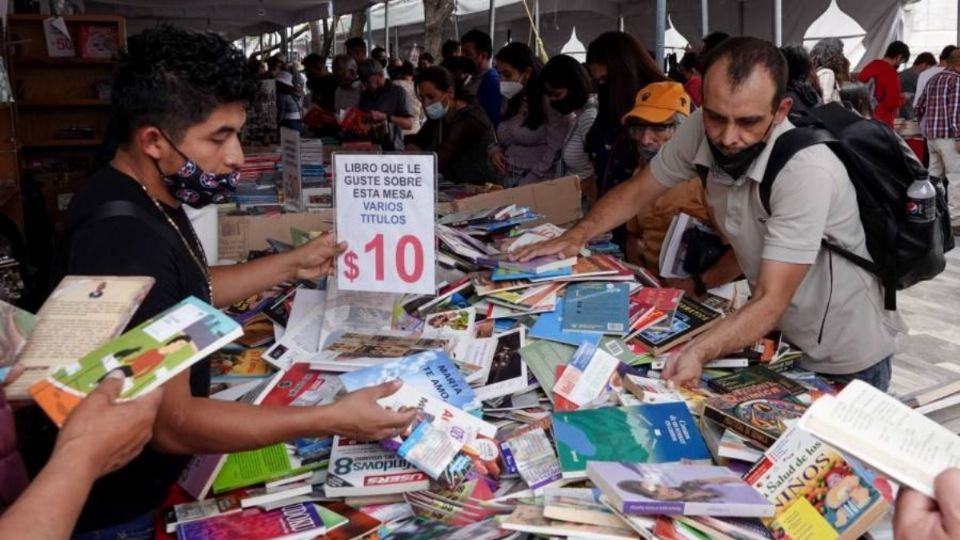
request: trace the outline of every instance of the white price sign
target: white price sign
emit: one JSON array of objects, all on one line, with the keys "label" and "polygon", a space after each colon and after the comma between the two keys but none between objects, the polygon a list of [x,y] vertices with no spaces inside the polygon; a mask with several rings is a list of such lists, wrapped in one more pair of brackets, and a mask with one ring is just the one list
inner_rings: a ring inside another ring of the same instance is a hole
[{"label": "white price sign", "polygon": [[427,294],[436,294],[434,229],[436,190],[436,158],[434,154],[349,154],[335,153],[333,159],[335,190],[337,239],[348,243],[347,251],[339,258],[337,271],[338,287],[342,290]]}]

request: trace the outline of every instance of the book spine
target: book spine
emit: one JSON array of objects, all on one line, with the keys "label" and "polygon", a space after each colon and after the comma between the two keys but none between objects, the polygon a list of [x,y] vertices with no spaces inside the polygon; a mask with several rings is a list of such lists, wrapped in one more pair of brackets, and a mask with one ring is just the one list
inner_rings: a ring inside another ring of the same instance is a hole
[{"label": "book spine", "polygon": [[685,513],[685,507],[687,504],[680,502],[632,501],[634,502],[625,501],[622,505],[622,513],[629,515],[681,515]]},{"label": "book spine", "polygon": [[768,434],[744,423],[738,419],[732,416],[722,412],[708,405],[704,407],[703,416],[743,436],[752,440],[765,447],[769,447],[773,445],[776,440]]},{"label": "book spine", "polygon": [[687,503],[684,514],[688,516],[736,517],[741,518],[765,518],[774,516],[774,508],[773,504],[726,503],[721,504],[709,503]]}]

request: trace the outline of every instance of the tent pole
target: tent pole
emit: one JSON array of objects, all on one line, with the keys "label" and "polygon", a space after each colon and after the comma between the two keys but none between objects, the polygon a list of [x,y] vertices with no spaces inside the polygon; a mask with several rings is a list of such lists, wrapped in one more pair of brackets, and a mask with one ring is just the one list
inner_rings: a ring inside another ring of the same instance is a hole
[{"label": "tent pole", "polygon": [[782,0],[773,0],[773,15],[774,19],[773,23],[774,37],[774,44],[778,47],[782,46],[783,42],[782,35]]},{"label": "tent pole", "polygon": [[384,2],[384,47],[387,51],[388,58],[391,56],[390,51],[391,46],[390,46],[389,23],[389,0]]},{"label": "tent pole", "polygon": [[656,5],[656,44],[655,48],[656,60],[659,66],[663,66],[665,55],[665,42],[666,20],[666,0],[657,0]]},{"label": "tent pole", "polygon": [[456,39],[459,40],[460,35],[459,26],[458,4],[457,0],[454,0],[454,3],[452,15],[453,28]]},{"label": "tent pole", "polygon": [[709,0],[701,0],[702,31],[702,35],[705,36],[709,33]]},{"label": "tent pole", "polygon": [[372,20],[372,10],[369,6],[366,11],[367,11],[366,24],[367,48],[367,52],[369,56],[369,54],[373,47]]},{"label": "tent pole", "polygon": [[490,0],[489,5],[489,34],[492,40],[494,39],[495,28],[496,20],[495,15],[495,11],[496,7],[495,0]]},{"label": "tent pole", "polygon": [[540,48],[541,41],[540,37],[541,33],[541,21],[540,0],[534,0],[534,24],[536,31],[537,38],[536,41],[536,51],[535,51],[538,56],[541,51]]}]

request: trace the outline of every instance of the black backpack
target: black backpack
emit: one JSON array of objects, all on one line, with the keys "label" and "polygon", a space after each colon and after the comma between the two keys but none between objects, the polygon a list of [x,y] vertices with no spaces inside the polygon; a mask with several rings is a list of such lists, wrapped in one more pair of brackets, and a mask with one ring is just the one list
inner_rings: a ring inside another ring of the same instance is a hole
[{"label": "black backpack", "polygon": [[954,242],[944,189],[937,189],[937,216],[933,223],[915,223],[907,220],[907,189],[914,180],[927,176],[927,172],[904,141],[885,123],[866,119],[836,103],[829,103],[809,110],[803,115],[790,118],[797,127],[781,135],[774,145],[759,191],[762,204],[769,216],[771,188],[778,174],[796,152],[817,144],[826,144],[844,164],[856,191],[859,210],[871,261],[822,239],[822,246],[878,276],[884,289],[886,310],[896,310],[896,291],[935,277],[946,268],[944,253],[954,248]]}]

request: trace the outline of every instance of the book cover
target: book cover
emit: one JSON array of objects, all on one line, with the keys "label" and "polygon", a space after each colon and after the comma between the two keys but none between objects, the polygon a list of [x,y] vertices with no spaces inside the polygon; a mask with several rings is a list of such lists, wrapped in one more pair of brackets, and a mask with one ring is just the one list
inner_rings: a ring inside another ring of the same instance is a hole
[{"label": "book cover", "polygon": [[298,452],[296,444],[286,443],[278,443],[263,448],[230,454],[226,458],[212,485],[213,492],[218,494],[237,489],[292,476],[319,469],[327,465],[327,461],[324,457],[307,459]]},{"label": "book cover", "polygon": [[8,303],[0,301],[0,324],[4,330],[0,334],[0,385],[6,379],[18,355],[23,349],[36,323],[36,316]]},{"label": "book cover", "polygon": [[178,526],[183,523],[205,519],[221,515],[242,511],[241,500],[243,493],[234,493],[215,498],[185,503],[177,504],[165,511],[164,516],[165,529],[168,534],[174,534]]},{"label": "book cover", "polygon": [[765,522],[777,538],[789,538],[793,540],[815,540],[830,538],[854,540],[867,532],[890,508],[884,493],[890,494],[892,489],[887,480],[862,466],[858,461],[845,459],[840,453],[809,434],[797,428],[791,428],[772,446],[743,478],[775,505],[775,517]]},{"label": "book cover", "polygon": [[683,290],[679,289],[666,288],[644,287],[635,293],[631,298],[631,304],[636,306],[640,309],[647,308],[656,310],[661,312],[665,315],[663,319],[650,325],[650,328],[657,330],[670,331],[674,315],[684,294]]},{"label": "book cover", "polygon": [[689,340],[708,329],[722,317],[721,313],[705,306],[685,296],[681,300],[674,315],[670,331],[659,331],[648,329],[641,332],[635,337],[635,341],[645,349],[655,354],[660,354],[679,344]]},{"label": "book cover", "polygon": [[807,388],[797,382],[762,365],[754,365],[742,370],[738,370],[726,376],[712,379],[707,383],[711,388],[721,393],[728,393],[744,389],[757,384],[770,382],[781,387],[788,395],[801,396],[807,392]]},{"label": "book cover", "polygon": [[404,380],[404,388],[412,388],[437,398],[457,408],[465,410],[473,410],[480,407],[480,401],[450,357],[444,351],[426,351],[393,361],[348,373],[341,374],[340,378],[346,391],[350,392],[396,379]]},{"label": "book cover", "polygon": [[537,319],[530,331],[529,336],[535,339],[549,340],[578,347],[585,342],[598,345],[603,334],[592,332],[563,331],[563,323],[564,301],[562,297],[557,299],[554,311],[541,314]]},{"label": "book cover", "polygon": [[45,378],[58,368],[76,360],[98,347],[120,335],[154,284],[153,277],[65,276],[37,313],[36,322],[28,340],[17,358],[17,362],[22,368],[22,374],[4,389],[9,400],[30,400],[30,387]]},{"label": "book cover", "polygon": [[562,408],[560,402],[555,403],[557,410],[570,410],[583,407],[598,400],[610,390],[611,379],[620,365],[619,359],[589,343],[584,343],[578,349],[571,360],[557,379],[552,392],[565,400]]},{"label": "book cover", "polygon": [[730,393],[718,395],[707,399],[704,407],[703,416],[741,435],[758,443],[765,448],[771,446],[786,429],[788,421],[797,420],[802,416],[807,407],[795,399],[777,383],[768,381],[750,386]]},{"label": "book cover", "polygon": [[234,342],[238,345],[249,348],[258,348],[269,344],[275,340],[276,336],[273,322],[267,317],[264,314],[260,313],[245,321],[242,325],[244,334]]},{"label": "book cover", "polygon": [[430,483],[427,475],[396,454],[384,449],[377,443],[362,443],[335,436],[328,470],[328,474],[324,490],[327,497],[366,496],[402,493],[427,489]]},{"label": "book cover", "polygon": [[587,468],[588,477],[596,484],[615,507],[626,514],[641,515],[676,515],[695,516],[700,515],[734,517],[771,517],[775,507],[761,494],[728,468],[710,465],[676,464],[646,464],[591,461]]},{"label": "book cover", "polygon": [[629,324],[629,285],[624,283],[593,282],[570,284],[565,299],[562,326],[563,331],[581,331],[620,335],[625,335]]},{"label": "book cover", "polygon": [[520,504],[501,524],[501,528],[538,535],[553,536],[587,538],[599,540],[634,540],[636,536],[633,531],[624,525],[617,528],[552,520],[544,518],[542,507],[525,504]]},{"label": "book cover", "polygon": [[600,502],[601,491],[595,488],[547,488],[544,492],[543,514],[545,518],[556,520],[619,528],[624,526],[622,520],[618,517],[606,506]]},{"label": "book cover", "polygon": [[550,400],[554,402],[553,389],[556,382],[556,371],[557,367],[568,363],[576,351],[575,347],[545,340],[540,340],[523,347],[519,352],[523,361],[539,383],[541,388]]},{"label": "book cover", "polygon": [[297,503],[272,511],[265,511],[255,508],[244,510],[238,513],[217,516],[203,520],[185,523],[177,527],[177,540],[218,540],[223,538],[259,540],[267,538],[277,540],[309,539],[323,534],[326,530],[322,516],[316,505],[312,503]]},{"label": "book cover", "polygon": [[381,521],[364,512],[342,502],[325,502],[320,506],[347,519],[345,523],[331,530],[329,526],[326,533],[315,540],[351,540],[368,537],[371,533],[376,532],[382,525]]},{"label": "book cover", "polygon": [[523,262],[517,261],[511,261],[508,256],[505,260],[500,260],[497,267],[503,269],[534,274],[541,274],[562,269],[568,269],[574,265],[578,259],[576,256],[572,257],[564,257],[560,255],[551,255],[538,257]]},{"label": "book cover", "polygon": [[334,375],[311,369],[309,363],[295,363],[286,371],[277,374],[274,379],[264,392],[259,404],[263,405],[286,406],[316,406],[332,403],[343,388],[340,378]]},{"label": "book cover", "polygon": [[710,462],[711,456],[691,414],[684,403],[660,403],[620,407],[606,407],[595,409],[565,412],[556,412],[551,416],[557,452],[565,478],[585,478],[587,463],[591,461],[626,461],[638,463],[667,463],[685,460]]},{"label": "book cover", "polygon": [[260,348],[248,349],[234,349],[224,348],[211,355],[211,383],[259,378],[267,377],[275,371],[263,360],[264,349]]},{"label": "book cover", "polygon": [[239,325],[215,308],[193,297],[188,298],[154,318],[127,332],[115,340],[94,350],[77,361],[55,371],[46,379],[35,384],[30,391],[36,402],[59,427],[71,410],[99,384],[106,374],[115,369],[122,370],[126,377],[119,399],[129,400],[150,392],[242,334]]},{"label": "book cover", "polygon": [[572,271],[571,267],[566,267],[555,270],[540,273],[536,273],[500,268],[494,269],[491,274],[491,280],[495,282],[504,281],[526,279],[535,279],[560,278],[572,275]]}]

